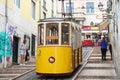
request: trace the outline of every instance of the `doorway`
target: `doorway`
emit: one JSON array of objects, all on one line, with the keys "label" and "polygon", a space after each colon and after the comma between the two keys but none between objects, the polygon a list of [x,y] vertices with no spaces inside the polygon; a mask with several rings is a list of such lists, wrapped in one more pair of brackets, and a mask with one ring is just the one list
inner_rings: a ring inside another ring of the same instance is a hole
[{"label": "doorway", "polygon": [[12,60],[13,64],[17,64],[18,60],[18,49],[19,37],[13,36],[13,53]]},{"label": "doorway", "polygon": [[32,34],[32,40],[31,44],[32,42],[31,47],[31,55],[34,56],[35,56],[35,38],[36,36]]}]

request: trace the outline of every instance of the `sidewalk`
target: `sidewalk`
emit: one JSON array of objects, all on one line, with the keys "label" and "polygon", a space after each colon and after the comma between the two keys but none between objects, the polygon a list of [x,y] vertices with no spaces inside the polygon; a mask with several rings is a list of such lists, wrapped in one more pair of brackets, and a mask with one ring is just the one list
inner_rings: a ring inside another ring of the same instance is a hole
[{"label": "sidewalk", "polygon": [[80,74],[79,75],[80,80],[120,80],[118,79],[117,78],[117,74],[116,74],[114,65],[111,59],[111,56],[108,50],[107,54],[107,58],[106,56],[107,60],[105,61],[104,62],[101,58],[101,54],[100,47],[96,46],[98,47],[95,47],[92,53],[89,58],[87,63]]},{"label": "sidewalk", "polygon": [[21,76],[19,75],[23,75],[33,70],[35,70],[35,57],[31,57],[29,62],[24,65],[25,66],[21,65],[23,66],[19,65],[13,65],[10,67],[2,70],[2,72],[0,72],[0,80],[11,80],[15,78]]}]

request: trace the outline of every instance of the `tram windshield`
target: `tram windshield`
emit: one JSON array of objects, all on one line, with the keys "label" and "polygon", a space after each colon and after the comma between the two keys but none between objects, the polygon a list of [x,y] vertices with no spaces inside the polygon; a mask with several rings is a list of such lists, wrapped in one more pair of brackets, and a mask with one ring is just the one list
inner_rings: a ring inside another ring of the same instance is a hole
[{"label": "tram windshield", "polygon": [[49,44],[59,44],[59,39],[58,30],[59,32],[58,27],[58,23],[49,23],[47,24],[46,25],[46,42],[47,46]]},{"label": "tram windshield", "polygon": [[61,23],[61,28],[60,25],[59,27],[60,23],[47,23],[45,24],[40,24],[38,27],[38,45],[42,45],[40,46],[45,45],[70,45],[70,24],[68,23]]}]

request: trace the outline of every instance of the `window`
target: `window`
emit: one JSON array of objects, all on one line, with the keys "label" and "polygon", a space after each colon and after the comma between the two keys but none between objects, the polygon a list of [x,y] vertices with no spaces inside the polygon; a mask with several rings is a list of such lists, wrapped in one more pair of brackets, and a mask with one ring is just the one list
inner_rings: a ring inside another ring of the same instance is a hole
[{"label": "window", "polygon": [[58,32],[59,31],[58,28],[58,24],[56,23],[48,23],[46,26],[46,43],[47,45],[52,44],[58,44],[59,43],[59,39]]},{"label": "window", "polygon": [[68,3],[66,3],[66,13],[72,13],[70,12],[74,13],[74,4],[75,3],[71,2],[71,7],[70,9],[70,4]]},{"label": "window", "polygon": [[52,9],[54,9],[54,0],[52,0]]},{"label": "window", "polygon": [[69,45],[69,24],[65,23],[62,23],[62,34],[61,32],[62,37],[61,40],[62,38],[61,42],[62,40],[62,45]]},{"label": "window", "polygon": [[20,7],[20,0],[14,0],[15,7],[16,5],[19,9]]},{"label": "window", "polygon": [[86,13],[89,14],[94,14],[94,3],[92,2],[87,2],[86,5]]},{"label": "window", "polygon": [[43,6],[46,10],[46,0],[43,0]]},{"label": "window", "polygon": [[43,45],[44,43],[44,25],[42,23],[40,26],[39,24],[38,31],[38,45]]},{"label": "window", "polygon": [[35,3],[36,2],[32,1],[32,18],[35,19],[35,10],[36,12],[35,7]]}]

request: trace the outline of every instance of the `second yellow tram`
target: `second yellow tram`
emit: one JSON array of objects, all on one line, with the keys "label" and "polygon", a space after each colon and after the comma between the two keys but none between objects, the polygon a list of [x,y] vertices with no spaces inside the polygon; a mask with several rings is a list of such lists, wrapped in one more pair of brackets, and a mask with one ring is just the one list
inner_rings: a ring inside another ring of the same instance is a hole
[{"label": "second yellow tram", "polygon": [[56,75],[67,74],[72,73],[80,64],[82,61],[82,49],[81,32],[81,25],[74,22],[74,21],[66,19],[60,18],[48,18],[50,19],[45,19],[41,20],[38,24],[38,42],[36,58],[36,73],[39,74],[43,74],[41,75],[48,74]]}]

